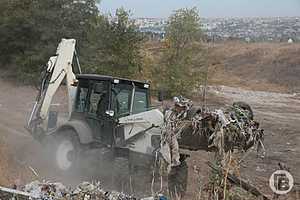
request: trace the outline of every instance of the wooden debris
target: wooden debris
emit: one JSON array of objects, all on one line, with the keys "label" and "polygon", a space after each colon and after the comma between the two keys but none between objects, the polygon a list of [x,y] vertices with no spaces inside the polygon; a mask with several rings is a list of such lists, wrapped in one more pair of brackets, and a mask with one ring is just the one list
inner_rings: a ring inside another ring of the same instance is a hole
[{"label": "wooden debris", "polygon": [[[262,193],[255,187],[246,182],[245,181],[230,173],[228,173],[227,176],[227,180],[231,183],[236,185],[251,193],[252,194],[257,197],[262,197],[263,199],[264,200],[270,200],[267,196]],[[224,175],[223,171],[221,169],[210,162],[207,162],[208,166],[214,170],[217,173],[221,175]]]},{"label": "wooden debris", "polygon": [[13,189],[2,187],[0,185],[0,199],[13,199],[24,200],[31,199],[33,200],[37,198],[33,196],[29,193]]}]

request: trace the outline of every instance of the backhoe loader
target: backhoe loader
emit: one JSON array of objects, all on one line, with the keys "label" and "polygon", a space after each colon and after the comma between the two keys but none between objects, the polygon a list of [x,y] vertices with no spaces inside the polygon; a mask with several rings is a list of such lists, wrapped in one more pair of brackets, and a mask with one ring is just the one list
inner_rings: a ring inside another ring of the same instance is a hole
[{"label": "backhoe loader", "polygon": [[[161,132],[160,128],[164,121],[162,112],[158,109],[151,107],[150,100],[150,87],[149,83],[121,78],[94,74],[81,74],[81,69],[75,48],[76,40],[72,39],[62,39],[57,49],[56,55],[49,59],[45,72],[43,73],[39,92],[28,122],[27,127],[34,138],[47,144],[51,147],[51,157],[59,170],[64,172],[68,172],[76,169],[80,163],[80,156],[85,149],[97,149],[101,151],[101,155],[112,162],[114,173],[117,178],[123,178],[135,173],[135,170],[144,169],[148,170],[152,167],[160,146]],[[58,120],[57,113],[50,110],[51,104],[55,93],[62,84],[66,84],[68,96],[68,118],[64,121]],[[182,172],[184,180],[178,181],[178,184],[186,186],[187,172],[186,164],[184,161],[185,156],[182,156]],[[177,188],[176,180],[172,179],[172,187]],[[116,182],[121,183],[118,179]]]}]

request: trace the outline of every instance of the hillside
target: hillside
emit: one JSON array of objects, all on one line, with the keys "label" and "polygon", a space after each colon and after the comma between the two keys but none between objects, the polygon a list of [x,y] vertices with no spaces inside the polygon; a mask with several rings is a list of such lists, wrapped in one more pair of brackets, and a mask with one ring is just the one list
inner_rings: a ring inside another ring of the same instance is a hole
[{"label": "hillside", "polygon": [[209,71],[209,84],[218,85],[222,85],[243,87],[249,89],[271,91],[280,92],[278,91],[296,92],[300,92],[300,44],[272,43],[250,43],[250,44],[238,42],[228,42],[224,43],[213,44],[209,46],[209,62],[211,63],[211,67]]}]

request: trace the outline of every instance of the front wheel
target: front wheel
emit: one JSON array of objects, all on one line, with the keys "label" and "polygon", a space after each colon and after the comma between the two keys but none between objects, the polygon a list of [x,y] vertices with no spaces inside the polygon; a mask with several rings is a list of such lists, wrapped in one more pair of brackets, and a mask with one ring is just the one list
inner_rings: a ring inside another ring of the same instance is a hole
[{"label": "front wheel", "polygon": [[51,154],[54,161],[55,166],[59,171],[64,172],[70,172],[74,170],[78,167],[79,159],[79,151],[80,147],[79,142],[74,131],[70,130],[63,130],[63,131],[56,132],[58,133],[50,140],[52,141],[48,143],[49,147],[50,154]]}]

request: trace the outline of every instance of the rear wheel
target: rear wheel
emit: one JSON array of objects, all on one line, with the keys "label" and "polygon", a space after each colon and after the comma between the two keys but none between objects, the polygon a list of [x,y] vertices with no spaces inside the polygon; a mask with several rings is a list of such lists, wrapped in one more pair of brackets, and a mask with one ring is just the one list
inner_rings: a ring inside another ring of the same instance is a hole
[{"label": "rear wheel", "polygon": [[187,187],[188,171],[188,167],[186,161],[181,161],[181,163],[179,166],[173,167],[172,168],[168,176],[168,184],[169,194],[171,199],[179,199],[183,198],[186,192]]}]

